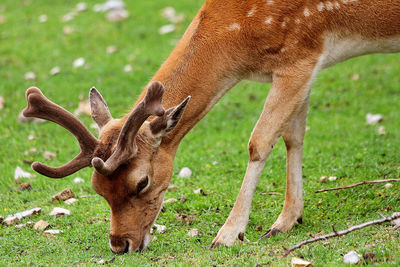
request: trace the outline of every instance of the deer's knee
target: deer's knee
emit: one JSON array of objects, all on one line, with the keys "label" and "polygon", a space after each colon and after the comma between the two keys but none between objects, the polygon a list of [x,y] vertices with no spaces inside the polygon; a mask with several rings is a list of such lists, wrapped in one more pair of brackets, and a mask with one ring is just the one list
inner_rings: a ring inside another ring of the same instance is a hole
[{"label": "deer's knee", "polygon": [[260,161],[264,160],[263,153],[262,152],[263,146],[255,140],[251,139],[249,142],[248,147],[250,161]]}]

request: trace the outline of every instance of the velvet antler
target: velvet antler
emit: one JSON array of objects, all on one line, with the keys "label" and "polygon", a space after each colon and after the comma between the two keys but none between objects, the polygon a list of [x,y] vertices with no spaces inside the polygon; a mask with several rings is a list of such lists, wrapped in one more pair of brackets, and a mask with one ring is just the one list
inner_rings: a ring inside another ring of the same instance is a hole
[{"label": "velvet antler", "polygon": [[26,91],[26,96],[28,104],[27,108],[23,111],[23,115],[27,117],[35,117],[55,122],[69,131],[75,136],[79,143],[81,151],[76,157],[66,164],[60,167],[50,167],[37,161],[32,164],[32,168],[37,172],[43,175],[53,178],[62,178],[71,174],[83,168],[91,165],[91,161],[93,157],[93,153],[99,142],[82,123],[72,114],[63,108],[47,99],[38,88],[32,87]]},{"label": "velvet antler", "polygon": [[105,176],[109,176],[122,164],[126,162],[136,154],[137,150],[135,139],[138,131],[147,118],[152,115],[162,116],[165,112],[161,104],[162,97],[164,92],[164,86],[159,82],[152,82],[148,87],[146,94],[142,101],[134,108],[125,123],[119,135],[117,145],[113,153],[105,162],[101,159],[97,157],[93,158],[92,163],[97,172]]}]

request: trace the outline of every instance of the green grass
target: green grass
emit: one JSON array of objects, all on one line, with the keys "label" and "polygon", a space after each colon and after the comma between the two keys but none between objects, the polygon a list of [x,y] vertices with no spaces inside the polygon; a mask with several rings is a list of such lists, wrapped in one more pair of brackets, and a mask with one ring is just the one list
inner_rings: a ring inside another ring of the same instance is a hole
[{"label": "green grass", "polygon": [[[338,230],[379,217],[376,213],[391,214],[400,208],[400,183],[384,190],[383,185],[363,186],[341,191],[318,194],[312,193],[316,189],[353,183],[369,179],[399,178],[400,116],[400,55],[373,55],[348,61],[322,72],[313,86],[304,151],[304,223],[291,231],[266,240],[257,240],[261,233],[255,230],[260,224],[266,231],[279,214],[284,200],[285,180],[285,150],[282,140],[278,143],[267,162],[254,197],[246,238],[254,242],[212,250],[207,249],[230,212],[240,187],[248,159],[247,144],[251,131],[261,111],[269,86],[244,81],[230,91],[200,123],[183,140],[176,157],[172,182],[179,187],[179,191],[167,193],[166,198],[178,198],[182,192],[188,198],[187,202],[168,205],[156,222],[167,226],[166,234],[154,234],[156,238],[145,251],[116,257],[114,263],[133,266],[150,265],[250,265],[263,264],[288,265],[291,256],[281,259],[282,246],[288,247],[301,240],[308,238],[308,233],[331,232],[331,224]],[[0,213],[3,217],[29,208],[42,207],[42,214],[23,221],[44,219],[50,222],[51,228],[63,230],[62,234],[50,238],[30,228],[18,230],[13,227],[0,226],[0,265],[92,265],[103,259],[108,260],[114,256],[108,246],[109,208],[105,200],[98,196],[83,198],[84,195],[95,195],[90,183],[91,169],[85,169],[65,179],[53,180],[40,176],[22,180],[32,183],[32,191],[17,192],[13,176],[14,170],[18,165],[30,171],[24,160],[35,160],[47,162],[40,153],[26,157],[23,153],[31,148],[56,152],[58,157],[48,164],[58,165],[66,162],[80,150],[75,139],[62,128],[51,123],[38,124],[21,124],[17,122],[18,113],[25,107],[24,91],[32,84],[41,88],[50,99],[72,111],[77,107],[79,99],[87,97],[89,88],[94,85],[100,90],[107,101],[114,117],[119,117],[129,110],[144,86],[168,55],[203,1],[187,0],[168,1],[177,11],[185,14],[185,19],[173,34],[159,35],[157,29],[168,22],[159,15],[167,3],[163,1],[128,1],[127,6],[131,18],[119,24],[112,24],[106,21],[103,13],[94,13],[91,9],[94,3],[89,4],[90,11],[82,13],[66,24],[59,19],[74,8],[76,1],[27,0],[23,1],[3,0],[0,4],[0,15],[7,17],[7,22],[0,25],[0,94],[7,102],[0,115]],[[343,237],[309,245],[294,252],[293,256],[301,256],[319,266],[335,266],[343,264],[342,255],[352,250],[376,253],[378,264],[400,266],[400,249],[399,232],[392,230],[387,224],[363,229]],[[50,196],[67,187],[71,187],[80,201],[70,206],[61,203],[51,204]],[[387,135],[378,135],[377,126],[366,126],[365,116],[368,112],[383,114]],[[73,215],[63,218],[51,218],[48,214],[54,206],[68,207]],[[196,215],[192,226],[182,225],[173,218],[177,212]],[[176,174],[185,165],[194,171],[191,179],[179,179]],[[72,69],[72,61],[83,56],[90,68]],[[318,181],[322,175],[337,176],[337,181],[322,184]],[[198,228],[202,234],[192,239],[186,234],[190,228]],[[36,81],[24,81],[24,74],[30,71],[37,73]],[[63,70],[59,75],[49,76],[49,70],[57,65]],[[108,45],[116,45],[119,51],[111,55],[105,54]],[[75,27],[73,35],[63,35],[64,25]],[[200,187],[207,192],[207,196],[197,196],[192,191]],[[48,23],[38,23],[38,17],[42,14],[48,14]],[[125,64],[131,64],[134,69],[131,73],[122,72]],[[74,184],[72,179],[79,176],[85,179],[84,184]],[[79,117],[88,126],[92,123],[88,115]],[[355,72],[361,76],[357,82],[350,78]],[[270,196],[261,193],[272,191],[282,194]],[[27,141],[30,133],[37,137],[32,141]],[[212,161],[219,161],[220,165],[213,165]]]}]

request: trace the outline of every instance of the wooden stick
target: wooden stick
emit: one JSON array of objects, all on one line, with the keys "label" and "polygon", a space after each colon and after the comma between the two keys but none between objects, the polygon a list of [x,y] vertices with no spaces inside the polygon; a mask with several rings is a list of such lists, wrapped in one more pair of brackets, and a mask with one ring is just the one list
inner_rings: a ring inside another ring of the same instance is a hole
[{"label": "wooden stick", "polygon": [[288,249],[285,248],[283,253],[282,256],[284,257],[288,255],[293,251],[303,246],[304,245],[315,242],[328,239],[333,237],[346,235],[347,234],[351,232],[368,226],[377,224],[381,224],[388,221],[392,221],[396,219],[400,218],[400,213],[394,213],[392,216],[388,217],[383,217],[382,219],[366,222],[365,223],[353,226],[345,230],[340,231],[336,231],[334,227],[332,226],[334,232],[326,235],[319,236],[300,242],[293,246]]},{"label": "wooden stick", "polygon": [[332,188],[328,188],[317,190],[316,189],[315,193],[319,193],[327,191],[337,190],[346,189],[354,187],[365,184],[374,184],[388,182],[400,182],[400,179],[383,179],[383,180],[365,181],[349,185],[345,186]]}]

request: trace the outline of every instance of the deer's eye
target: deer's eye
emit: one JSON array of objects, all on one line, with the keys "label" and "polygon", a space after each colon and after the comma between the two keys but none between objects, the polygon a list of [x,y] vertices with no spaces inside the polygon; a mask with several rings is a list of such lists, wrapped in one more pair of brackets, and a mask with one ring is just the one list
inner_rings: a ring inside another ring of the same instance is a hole
[{"label": "deer's eye", "polygon": [[145,188],[146,188],[149,182],[149,179],[147,175],[146,177],[142,178],[142,180],[138,183],[137,188],[137,194],[138,194]]}]

